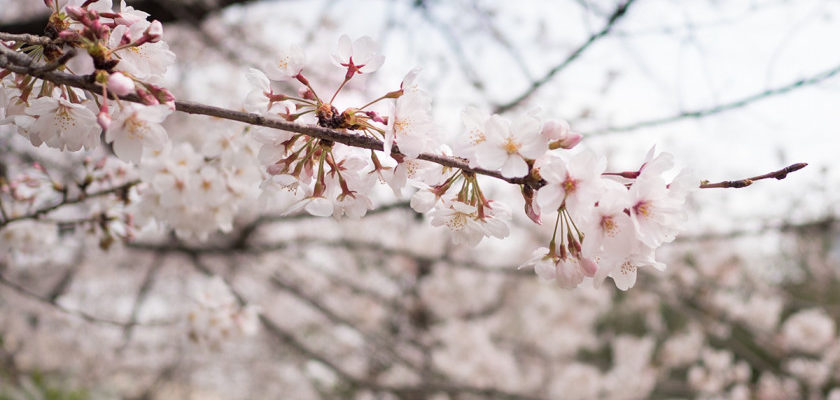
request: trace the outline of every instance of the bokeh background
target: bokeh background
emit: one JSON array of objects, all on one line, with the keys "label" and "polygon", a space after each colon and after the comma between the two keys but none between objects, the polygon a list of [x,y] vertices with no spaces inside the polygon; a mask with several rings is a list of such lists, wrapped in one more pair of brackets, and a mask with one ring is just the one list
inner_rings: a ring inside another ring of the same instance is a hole
[{"label": "bokeh background", "polygon": [[[231,233],[213,235],[207,241],[177,240],[160,231],[141,234],[135,242],[99,249],[95,235],[82,229],[64,229],[49,256],[22,260],[6,248],[0,287],[0,398],[262,399],[266,398],[447,399],[729,398],[734,399],[840,399],[840,349],[836,327],[840,317],[840,170],[838,163],[840,112],[840,2],[825,0],[636,0],[631,2],[566,0],[223,1],[147,0],[128,3],[164,21],[165,38],[179,60],[166,82],[178,98],[238,109],[249,89],[244,71],[262,65],[286,44],[301,44],[306,50],[309,75],[317,87],[335,88],[343,73],[329,61],[340,34],[369,35],[380,43],[387,60],[380,71],[353,84],[338,102],[348,107],[394,89],[409,70],[422,66],[419,84],[433,94],[435,118],[448,135],[461,135],[460,110],[467,105],[512,115],[538,108],[545,117],[566,119],[585,137],[582,145],[608,156],[611,171],[635,169],[650,147],[674,154],[678,164],[709,180],[740,179],[804,161],[810,166],[781,181],[762,181],[743,189],[710,189],[694,194],[684,234],[657,254],[669,266],[665,272],[644,271],[629,293],[610,287],[561,290],[516,267],[551,234],[517,214],[510,238],[484,241],[475,249],[451,245],[451,238],[384,190],[375,200],[384,207],[359,221],[241,212]],[[208,345],[190,340],[185,316],[191,305],[190,286],[208,275],[220,275],[243,299],[260,306],[265,316],[257,336],[232,338]],[[40,0],[0,0],[0,31],[38,33],[46,21]],[[30,148],[12,132],[2,130],[3,162],[37,159],[71,175],[83,157]],[[208,140],[207,119],[177,116],[168,121],[170,134],[192,143]],[[517,189],[486,180],[489,193],[521,211]],[[90,214],[103,204],[77,206],[67,217]]]}]

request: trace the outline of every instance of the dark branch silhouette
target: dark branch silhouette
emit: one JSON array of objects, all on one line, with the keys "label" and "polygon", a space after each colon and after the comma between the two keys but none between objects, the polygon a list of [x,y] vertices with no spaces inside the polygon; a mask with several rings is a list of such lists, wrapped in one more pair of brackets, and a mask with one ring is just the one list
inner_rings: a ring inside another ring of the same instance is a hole
[{"label": "dark branch silhouette", "polygon": [[[127,1],[127,4],[150,14],[149,20],[157,20],[163,23],[181,22],[184,15],[189,15],[192,20],[203,20],[213,13],[235,4],[246,4],[255,0],[226,0],[206,1],[186,2],[182,0],[163,1],[151,0],[139,0],[137,1]],[[29,18],[4,23],[0,23],[0,31],[18,34],[42,34],[48,22],[49,14],[46,13]],[[181,3],[177,9],[170,7],[173,2]]]},{"label": "dark branch silhouette", "polygon": [[540,88],[550,81],[555,75],[563,70],[582,55],[584,52],[600,39],[608,35],[617,22],[624,16],[629,8],[636,0],[627,0],[616,8],[614,12],[610,15],[606,24],[601,30],[591,35],[588,39],[565,58],[562,62],[551,69],[540,79],[531,83],[530,87],[521,94],[509,102],[497,105],[494,109],[494,113],[502,113],[516,107],[524,102]]}]

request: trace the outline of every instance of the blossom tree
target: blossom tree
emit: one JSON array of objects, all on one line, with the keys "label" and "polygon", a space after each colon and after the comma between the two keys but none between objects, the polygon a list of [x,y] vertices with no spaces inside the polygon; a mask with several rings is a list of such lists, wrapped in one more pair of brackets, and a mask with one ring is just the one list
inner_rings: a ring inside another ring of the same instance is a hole
[{"label": "blossom tree", "polygon": [[[108,326],[121,336],[109,358],[150,357],[149,347],[182,355],[187,348],[200,352],[189,363],[224,352],[259,358],[267,335],[280,355],[293,351],[299,359],[274,372],[300,398],[320,395],[363,398],[377,394],[409,398],[477,396],[499,398],[585,397],[636,398],[669,389],[658,377],[682,374],[699,397],[724,393],[735,398],[770,392],[825,394],[838,358],[789,358],[784,367],[793,380],[772,373],[753,379],[754,358],[714,347],[715,328],[698,319],[674,329],[631,335],[618,329],[607,332],[610,363],[605,369],[577,360],[564,363],[556,380],[551,367],[582,349],[595,350],[597,315],[634,314],[658,304],[648,296],[663,293],[662,306],[677,310],[699,306],[680,296],[680,284],[690,286],[678,260],[670,269],[659,255],[681,237],[696,192],[744,188],[766,178],[780,180],[808,165],[802,162],[748,178],[713,182],[677,165],[674,155],[653,149],[619,170],[563,117],[524,107],[532,93],[612,29],[635,6],[633,0],[618,3],[602,29],[518,97],[491,110],[464,106],[454,133],[435,120],[435,97],[422,84],[423,68],[408,69],[399,83],[381,90],[362,87],[384,66],[386,54],[372,37],[339,35],[329,56],[299,44],[284,44],[243,72],[239,96],[220,106],[183,99],[167,77],[179,68],[160,21],[138,8],[105,0],[45,0],[50,16],[43,35],[0,33],[0,119],[10,150],[0,188],[0,283],[17,295],[78,322]],[[784,321],[776,338],[786,351],[816,354],[833,346],[836,325],[822,310],[800,308]],[[760,336],[776,329],[781,310],[772,297],[724,309],[737,301],[723,293],[708,301]],[[129,303],[99,304],[97,313],[84,308],[84,280],[97,292],[108,264],[129,270],[121,284],[140,283]],[[501,255],[499,251],[467,257],[457,252],[498,239],[525,245],[524,253]],[[38,286],[53,283],[46,294],[18,282],[41,267],[66,264],[65,272],[45,270]],[[493,289],[459,299],[441,283],[452,279]],[[533,286],[545,288],[529,299],[545,311],[531,320],[513,311]],[[659,270],[660,293],[639,282],[638,270]],[[184,360],[184,356],[158,358],[148,370],[173,371]],[[499,349],[510,335],[515,346],[547,340],[535,349],[517,348],[523,361]],[[0,333],[26,346],[21,327]],[[180,341],[155,338],[154,331],[182,333]],[[754,321],[753,312],[774,311],[770,322]],[[430,224],[415,233],[411,215]],[[155,387],[127,384],[122,394]],[[161,294],[155,307],[149,293],[155,285]],[[594,295],[615,286],[610,295],[616,302]],[[3,321],[10,326],[23,323],[17,314]],[[516,288],[502,275],[528,282]],[[828,79],[833,73],[782,89]],[[373,232],[374,241],[360,240],[361,232]],[[569,303],[556,305],[552,296],[563,296]],[[249,397],[248,392],[233,390],[232,397]],[[143,346],[132,346],[134,336],[143,337]],[[570,317],[576,324],[551,326]],[[490,267],[499,258],[510,266]],[[534,376],[531,364],[545,363]],[[817,378],[806,371],[827,369]],[[485,325],[520,326],[506,330]],[[425,18],[434,19],[424,3]],[[71,284],[80,295],[68,295]]]}]

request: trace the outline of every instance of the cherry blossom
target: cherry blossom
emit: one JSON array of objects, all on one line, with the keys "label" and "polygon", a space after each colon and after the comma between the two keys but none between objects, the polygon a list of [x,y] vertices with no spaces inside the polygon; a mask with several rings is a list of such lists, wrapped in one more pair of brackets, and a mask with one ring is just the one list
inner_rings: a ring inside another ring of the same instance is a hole
[{"label": "cherry blossom", "polygon": [[285,81],[294,78],[300,74],[305,65],[305,53],[301,47],[294,45],[289,45],[282,49],[275,57],[273,62],[266,64],[264,68],[268,77],[272,80],[279,81]]},{"label": "cherry blossom", "polygon": [[160,125],[172,111],[165,105],[146,106],[134,104],[125,106],[115,117],[105,135],[106,142],[113,143],[114,153],[121,159],[135,163],[139,163],[145,148],[156,150],[162,150],[167,142],[168,138],[165,129]]},{"label": "cherry blossom", "polygon": [[[117,65],[116,69],[132,76],[137,79],[153,83],[160,83],[166,70],[175,63],[175,55],[164,41],[159,41],[154,43],[150,42],[137,46],[129,46],[115,52],[120,61]],[[113,29],[110,35],[109,47],[120,48],[121,38],[126,35],[135,41],[143,37],[144,32],[151,24],[146,21],[137,21],[130,26],[119,25]]]},{"label": "cherry blossom", "polygon": [[89,150],[98,146],[100,129],[95,115],[89,108],[82,104],[73,103],[62,98],[42,97],[32,101],[26,109],[26,113],[36,119],[28,126],[23,127],[27,132],[30,140],[35,146],[45,143],[50,147],[70,151],[78,151],[84,148]]},{"label": "cherry blossom", "polygon": [[479,166],[493,170],[500,169],[503,176],[511,178],[527,175],[529,168],[526,160],[534,160],[542,156],[548,149],[544,137],[540,135],[540,121],[536,118],[527,114],[519,117],[511,122],[497,115],[492,116],[485,124],[485,140],[475,146],[475,157]]},{"label": "cherry blossom", "polygon": [[349,79],[356,73],[372,73],[379,69],[384,62],[384,56],[379,53],[379,46],[371,37],[364,36],[352,42],[348,35],[342,35],[339,39],[338,50],[333,55],[333,60],[338,66],[345,67],[347,71],[345,79]]},{"label": "cherry blossom", "polygon": [[542,210],[554,210],[564,205],[575,214],[585,214],[598,200],[603,183],[601,176],[606,166],[605,158],[587,150],[568,158],[557,156],[551,156],[542,159],[535,165],[539,170],[540,175],[549,183],[537,192],[537,200]]},{"label": "cherry blossom", "polygon": [[392,116],[390,117],[385,137],[384,148],[385,154],[390,154],[394,142],[398,145],[401,152],[412,159],[425,152],[429,152],[438,147],[437,134],[437,129],[431,116],[431,98],[424,91],[412,91],[404,94],[397,99]]}]

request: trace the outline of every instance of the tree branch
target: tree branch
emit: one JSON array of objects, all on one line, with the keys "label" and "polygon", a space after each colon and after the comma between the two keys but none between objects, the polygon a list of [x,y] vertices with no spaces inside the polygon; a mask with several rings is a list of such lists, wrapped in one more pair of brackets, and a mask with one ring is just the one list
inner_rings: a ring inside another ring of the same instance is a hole
[{"label": "tree branch", "polygon": [[629,8],[636,0],[627,0],[616,8],[610,16],[605,26],[599,31],[591,35],[588,39],[565,58],[562,62],[551,69],[539,80],[532,82],[531,86],[518,96],[509,102],[497,105],[494,109],[494,113],[503,113],[521,104],[537,91],[540,88],[551,80],[555,75],[563,70],[578,58],[590,47],[600,39],[608,35],[617,22],[624,16]]},{"label": "tree branch", "polygon": [[[313,125],[303,125],[277,118],[185,101],[175,101],[176,110],[184,113],[210,116],[228,120],[241,122],[251,125],[267,127],[302,134],[319,139],[340,143],[353,147],[380,151],[384,149],[383,142],[373,137],[360,135],[342,130],[336,130]],[[62,85],[65,85],[87,90],[93,93],[102,93],[103,88],[87,76],[79,76],[57,71],[46,70],[31,58],[0,45],[0,68],[5,68],[17,73],[27,74]],[[523,177],[505,178],[500,172],[479,168],[472,168],[466,160],[459,158],[427,153],[419,154],[418,159],[432,162],[445,167],[459,169],[465,172],[489,176],[515,185],[526,185],[537,190],[546,184],[545,180],[538,179],[530,174]],[[729,186],[719,186],[726,183],[710,184],[704,181],[700,188],[723,187],[743,187],[748,185],[741,181],[730,182]],[[135,95],[121,96],[126,101],[141,102],[140,98]],[[396,144],[392,149],[391,156],[404,157]],[[622,9],[626,9],[635,0],[627,0]],[[830,72],[829,76],[840,72],[840,67]],[[611,20],[617,20],[624,12],[615,15]],[[792,172],[805,166],[805,163],[798,167],[787,171]],[[783,177],[771,176],[781,180]]]},{"label": "tree branch", "polygon": [[700,187],[701,189],[714,188],[741,188],[749,186],[755,181],[773,178],[779,180],[786,178],[788,174],[799,170],[807,166],[807,163],[796,163],[776,171],[770,172],[765,174],[739,180],[731,181],[723,181],[714,183],[710,183],[706,180],[702,181]]},{"label": "tree branch", "polygon": [[51,299],[40,295],[10,280],[2,274],[0,274],[0,285],[8,287],[19,294],[55,309],[65,314],[80,318],[88,322],[97,323],[122,327],[126,327],[130,325],[136,325],[136,323],[119,321],[95,316],[84,311],[70,309],[61,305],[56,299]]},{"label": "tree branch", "polygon": [[745,107],[761,100],[778,95],[787,93],[799,88],[815,85],[831,78],[840,73],[840,64],[834,67],[809,77],[803,78],[782,86],[765,90],[755,94],[730,102],[707,108],[690,111],[686,111],[670,116],[632,123],[626,125],[610,127],[591,131],[583,133],[586,136],[591,136],[632,131],[644,128],[658,126],[676,122],[686,119],[697,119]]},{"label": "tree branch", "polygon": [[26,219],[36,219],[59,208],[69,205],[80,203],[92,198],[100,197],[125,191],[141,182],[138,180],[134,180],[111,188],[87,194],[84,193],[72,199],[64,199],[60,202],[50,206],[39,209],[31,213],[9,218],[0,222],[0,228],[13,222]]}]

